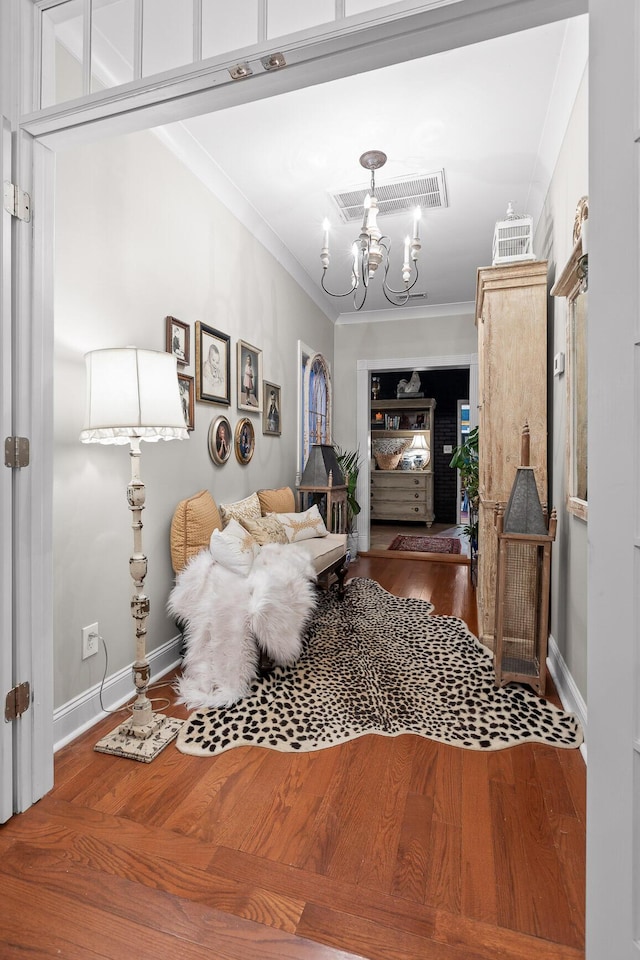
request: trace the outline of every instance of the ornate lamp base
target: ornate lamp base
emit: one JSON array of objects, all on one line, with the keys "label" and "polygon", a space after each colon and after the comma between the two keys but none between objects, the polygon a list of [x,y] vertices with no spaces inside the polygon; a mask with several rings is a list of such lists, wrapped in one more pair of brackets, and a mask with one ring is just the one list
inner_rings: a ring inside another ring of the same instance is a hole
[{"label": "ornate lamp base", "polygon": [[148,763],[152,761],[165,747],[175,739],[184,721],[158,713],[153,713],[151,722],[143,726],[133,727],[130,720],[121,724],[109,734],[97,742],[94,748],[95,751]]}]

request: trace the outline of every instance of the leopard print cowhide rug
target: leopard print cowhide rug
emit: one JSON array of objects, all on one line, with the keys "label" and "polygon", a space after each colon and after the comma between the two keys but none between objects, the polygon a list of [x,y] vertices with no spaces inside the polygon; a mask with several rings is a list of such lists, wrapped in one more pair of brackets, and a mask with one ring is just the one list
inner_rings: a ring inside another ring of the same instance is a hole
[{"label": "leopard print cowhide rug", "polygon": [[231,707],[196,711],[182,727],[176,745],[185,754],[212,756],[237,746],[254,745],[290,752],[315,751],[371,733],[389,736],[410,733],[474,750],[497,750],[525,742],[539,742],[562,748],[579,747],[583,734],[575,715],[567,714],[520,685],[495,689],[492,655],[457,618],[431,615],[432,605],[424,600],[396,598],[370,579],[349,580],[343,602],[333,593],[326,594],[319,604],[306,635],[301,659],[292,667],[280,668],[254,683],[250,695]]}]

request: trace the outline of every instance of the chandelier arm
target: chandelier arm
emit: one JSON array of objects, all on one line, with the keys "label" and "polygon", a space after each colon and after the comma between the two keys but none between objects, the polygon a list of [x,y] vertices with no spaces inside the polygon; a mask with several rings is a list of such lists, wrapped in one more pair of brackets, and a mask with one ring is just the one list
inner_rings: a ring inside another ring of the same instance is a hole
[{"label": "chandelier arm", "polygon": [[385,268],[383,283],[383,291],[385,291],[385,296],[387,290],[392,294],[396,296],[401,297],[408,294],[415,285],[417,283],[419,274],[417,261],[413,261],[415,270],[415,276],[411,283],[402,290],[397,290],[391,287],[387,282],[387,276],[389,268],[388,259]]},{"label": "chandelier arm", "polygon": [[[408,292],[405,294],[401,294],[399,293],[395,294],[396,298],[395,300],[390,296],[387,288],[384,282],[382,286],[382,291],[385,297],[388,302],[395,306],[404,306],[408,302],[409,296]],[[389,292],[394,293],[394,290]]]},{"label": "chandelier arm", "polygon": [[362,248],[362,251],[359,262],[359,271],[360,275],[359,279],[362,284],[363,289],[366,291],[369,284],[369,247],[367,246],[366,250]]},{"label": "chandelier arm", "polygon": [[[354,288],[353,297],[353,302],[355,310],[357,311],[361,310],[364,305],[366,301],[368,291],[368,287],[361,287],[363,288],[358,287]],[[362,289],[362,297],[359,304],[358,301],[358,289]]]},{"label": "chandelier arm", "polygon": [[325,283],[325,275],[326,271],[323,272],[321,279],[321,285],[323,290],[329,295],[333,297],[340,298],[350,296],[357,288],[357,286],[352,286],[349,290],[344,293],[335,293],[328,289]]}]

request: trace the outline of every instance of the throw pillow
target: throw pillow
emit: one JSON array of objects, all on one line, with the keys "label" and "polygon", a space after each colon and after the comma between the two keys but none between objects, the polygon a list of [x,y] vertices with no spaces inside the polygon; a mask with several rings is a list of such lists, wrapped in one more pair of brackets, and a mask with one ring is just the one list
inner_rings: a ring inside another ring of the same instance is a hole
[{"label": "throw pillow", "polygon": [[222,528],[222,523],[218,508],[208,490],[201,490],[192,497],[182,500],[177,506],[171,523],[170,544],[172,564],[175,573],[179,573],[190,559],[208,546],[213,528]]},{"label": "throw pillow", "polygon": [[222,566],[234,572],[244,576],[248,575],[255,559],[261,548],[248,531],[243,528],[238,521],[232,518],[223,530],[213,530],[210,541],[210,551],[214,560]]},{"label": "throw pillow", "polygon": [[255,492],[244,499],[228,504],[220,504],[219,509],[223,527],[227,525],[232,518],[240,522],[243,518],[256,519],[260,518],[261,514],[260,503],[257,495]]},{"label": "throw pillow", "polygon": [[294,512],[296,507],[294,494],[292,489],[288,486],[275,489],[264,489],[256,491],[260,503],[262,515],[265,516],[270,513],[290,513]]},{"label": "throw pillow", "polygon": [[259,520],[246,518],[241,521],[242,525],[252,536],[261,547],[268,543],[277,543],[284,544],[288,543],[288,538],[284,527],[275,514],[269,516],[261,517]]},{"label": "throw pillow", "polygon": [[328,532],[317,506],[315,504],[306,511],[297,513],[284,513],[274,514],[283,526],[290,543],[297,542],[308,539],[327,536]]}]

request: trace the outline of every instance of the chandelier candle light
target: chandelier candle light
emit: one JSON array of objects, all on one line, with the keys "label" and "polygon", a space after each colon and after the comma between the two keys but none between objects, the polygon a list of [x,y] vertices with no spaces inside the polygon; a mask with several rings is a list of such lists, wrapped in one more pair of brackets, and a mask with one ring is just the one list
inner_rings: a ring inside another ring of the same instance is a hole
[{"label": "chandelier candle light", "polygon": [[382,234],[377,224],[378,202],[375,192],[375,171],[386,163],[387,155],[380,151],[372,150],[364,153],[359,159],[360,165],[371,172],[370,190],[364,201],[364,212],[361,230],[358,239],[352,246],[351,287],[343,293],[336,293],[326,288],[325,279],[330,262],[329,247],[329,221],[325,219],[323,225],[324,234],[321,254],[322,272],[321,285],[325,292],[334,297],[344,297],[353,294],[353,300],[356,310],[360,310],[364,304],[367,296],[369,281],[375,277],[378,267],[383,264],[382,290],[387,300],[395,306],[406,305],[411,290],[418,280],[417,262],[421,246],[419,232],[421,213],[419,205],[415,211],[413,225],[413,237],[405,237],[402,275],[403,289],[397,290],[390,286],[387,279],[391,244],[390,238]]},{"label": "chandelier candle light", "polygon": [[147,559],[142,550],[142,512],[145,502],[145,487],[140,477],[140,440],[150,442],[188,438],[179,392],[176,359],[169,353],[127,347],[92,351],[85,356],[87,377],[85,426],[80,435],[82,443],[130,444],[131,480],[127,488],[127,497],[132,516],[133,552],[130,558],[130,571],[135,587],[131,602],[137,653],[132,668],[136,697],[131,708],[131,717],[95,745],[96,751],[148,762],[175,738],[182,724],[181,720],[153,712],[152,705],[147,695],[150,673],[145,647],[149,601],[142,591],[147,571]]}]

